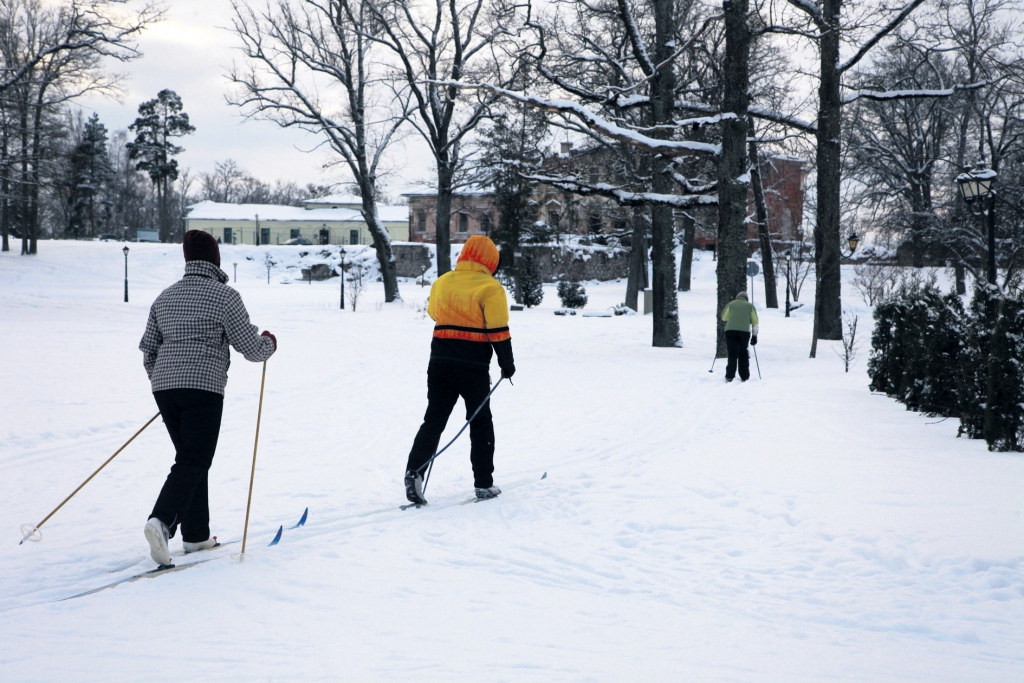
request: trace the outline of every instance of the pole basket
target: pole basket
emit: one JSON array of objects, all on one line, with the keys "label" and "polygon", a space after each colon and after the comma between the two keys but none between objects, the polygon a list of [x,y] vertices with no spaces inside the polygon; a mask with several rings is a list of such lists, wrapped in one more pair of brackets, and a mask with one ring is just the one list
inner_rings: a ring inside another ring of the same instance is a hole
[{"label": "pole basket", "polygon": [[39,542],[42,538],[41,530],[37,526],[29,524],[21,524],[21,530],[23,537],[19,545],[27,540],[33,542]]}]

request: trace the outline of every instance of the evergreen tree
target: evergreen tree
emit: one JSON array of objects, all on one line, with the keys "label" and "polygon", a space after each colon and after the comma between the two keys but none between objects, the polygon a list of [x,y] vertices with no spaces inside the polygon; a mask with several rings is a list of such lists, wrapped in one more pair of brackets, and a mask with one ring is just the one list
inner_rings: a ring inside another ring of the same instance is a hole
[{"label": "evergreen tree", "polygon": [[984,412],[983,434],[990,450],[1003,451],[1024,451],[1024,300],[1003,295],[999,297],[997,303],[997,320],[991,340],[986,382],[987,395]]},{"label": "evergreen tree", "polygon": [[557,292],[563,307],[573,309],[579,309],[584,308],[588,300],[585,288],[577,281],[559,281],[557,288]]},{"label": "evergreen tree", "polygon": [[69,216],[68,230],[75,239],[83,235],[93,237],[102,232],[106,222],[107,212],[103,209],[110,204],[105,199],[106,189],[112,175],[110,161],[107,148],[107,128],[100,122],[97,114],[93,114],[85,123],[80,139],[71,152],[70,157],[70,190],[68,198]]},{"label": "evergreen tree", "polygon": [[519,270],[519,274],[521,297],[521,303],[528,308],[536,306],[542,302],[544,294],[541,279],[533,254],[527,253],[522,259],[517,261],[517,266]]},{"label": "evergreen tree", "polygon": [[170,241],[171,229],[168,212],[169,183],[178,178],[178,164],[174,156],[185,150],[173,144],[172,139],[193,133],[196,129],[190,124],[188,114],[183,112],[181,98],[173,91],[166,89],[159,92],[157,98],[143,103],[139,107],[139,117],[128,127],[136,136],[134,141],[128,144],[129,157],[136,162],[136,169],[148,172],[157,191],[158,200],[160,241]]}]

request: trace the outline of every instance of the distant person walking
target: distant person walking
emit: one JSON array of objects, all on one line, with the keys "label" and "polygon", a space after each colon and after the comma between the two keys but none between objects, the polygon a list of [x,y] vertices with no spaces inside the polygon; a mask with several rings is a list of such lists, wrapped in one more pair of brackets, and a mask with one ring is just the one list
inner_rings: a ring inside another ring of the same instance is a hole
[{"label": "distant person walking", "polygon": [[216,546],[209,527],[208,476],[218,439],[230,358],[229,344],[251,362],[265,361],[277,350],[276,338],[268,331],[258,334],[237,291],[226,285],[229,276],[220,269],[219,247],[214,237],[206,232],[191,229],[184,234],[185,273],[181,280],[163,291],[152,304],[146,329],[139,346],[144,355],[144,365],[151,382],[153,394],[176,451],[175,459],[144,530],[154,560],[161,566],[173,563],[167,542],[181,525],[184,551],[191,552]]},{"label": "distant person walking", "polygon": [[749,380],[749,359],[748,342],[752,345],[756,345],[759,323],[756,310],[750,302],[746,291],[740,291],[734,300],[727,304],[722,314],[722,320],[726,322],[725,331],[725,338],[728,351],[728,359],[726,371],[726,382],[732,382],[736,374],[738,363],[739,375],[742,382]]},{"label": "distant person walking", "polygon": [[[407,499],[413,503],[424,505],[422,468],[434,454],[448,419],[460,396],[465,402],[467,418],[486,401],[490,388],[489,366],[494,349],[503,377],[511,378],[515,371],[509,327],[509,309],[504,288],[493,276],[498,267],[500,255],[494,243],[487,237],[475,234],[465,243],[454,270],[439,277],[432,286],[427,312],[435,322],[427,375],[428,406],[407,461],[405,483]],[[484,405],[470,425],[471,457],[476,496],[481,500],[499,495],[501,490],[493,484],[493,460],[495,439],[490,406]]]}]

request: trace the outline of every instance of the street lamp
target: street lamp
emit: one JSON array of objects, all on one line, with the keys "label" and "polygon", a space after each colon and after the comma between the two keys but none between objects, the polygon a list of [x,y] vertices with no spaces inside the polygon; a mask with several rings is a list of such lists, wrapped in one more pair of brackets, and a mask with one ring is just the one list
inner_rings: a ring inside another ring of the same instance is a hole
[{"label": "street lamp", "polygon": [[785,317],[789,318],[791,310],[790,297],[790,276],[792,256],[791,251],[787,251],[785,255],[786,269],[786,292],[785,313]]},{"label": "street lamp", "polygon": [[972,215],[979,216],[985,214],[985,209],[975,210],[975,202],[989,198],[988,211],[988,283],[996,284],[997,276],[995,246],[995,204],[996,194],[993,190],[993,186],[997,178],[997,174],[994,170],[986,168],[983,162],[978,162],[977,167],[973,169],[965,168],[963,173],[956,178],[960,192]]},{"label": "street lamp", "polygon": [[343,246],[341,246],[340,251],[340,305],[340,309],[344,311],[345,305],[344,283],[345,277],[345,257],[346,253]]},{"label": "street lamp", "polygon": [[425,272],[427,268],[427,266],[421,266],[421,287],[425,287]]},{"label": "street lamp", "polygon": [[234,282],[237,283],[237,262],[233,262],[234,272]]},{"label": "street lamp", "polygon": [[124,301],[126,304],[129,300],[128,295],[128,268],[127,261],[129,250],[129,246],[124,246],[123,251],[122,249],[125,259],[125,268],[124,291]]},{"label": "street lamp", "polygon": [[856,250],[859,244],[860,238],[856,233],[851,233],[848,239],[848,244],[850,249],[850,253],[851,257]]}]

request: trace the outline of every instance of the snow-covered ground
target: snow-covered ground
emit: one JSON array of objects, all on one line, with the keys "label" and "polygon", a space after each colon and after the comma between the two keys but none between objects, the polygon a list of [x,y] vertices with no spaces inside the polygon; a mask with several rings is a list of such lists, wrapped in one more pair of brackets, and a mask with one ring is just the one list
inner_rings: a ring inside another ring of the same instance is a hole
[{"label": "snow-covered ground", "polygon": [[[421,312],[426,290],[405,280],[402,304],[382,305],[380,284],[371,284],[357,312],[338,310],[338,280],[305,284],[275,272],[268,286],[261,248],[223,248],[226,271],[239,262],[237,284],[255,323],[277,334],[281,349],[269,362],[247,562],[232,562],[229,549],[205,565],[62,602],[67,597],[152,567],[141,530],[173,456],[168,437],[157,421],[43,528],[43,542],[18,545],[21,523],[36,523],[156,412],[137,348],[151,300],[183,270],[178,245],[131,245],[131,304],[122,303],[122,244],[43,242],[37,258],[0,254],[0,675],[2,681],[751,681],[1020,681],[1024,673],[1024,456],[987,452],[983,442],[955,438],[957,424],[923,417],[868,391],[865,371],[871,318],[850,286],[844,303],[861,317],[862,357],[848,375],[826,341],[809,360],[811,281],[793,318],[763,310],[758,352],[763,379],[725,385],[721,360],[711,375],[715,266],[707,257],[695,266],[694,292],[679,295],[684,349],[651,349],[650,317],[582,318],[551,315],[560,304],[549,286],[542,307],[512,315],[518,373],[494,395],[498,485],[549,476],[479,505],[459,506],[472,489],[466,436],[439,460],[431,481],[428,508],[401,513],[403,464],[423,412],[431,323]],[[221,439],[210,482],[213,528],[223,541],[242,533],[261,369],[237,357],[230,371]],[[625,282],[588,286],[589,309],[605,309],[623,300]],[[280,524],[291,525],[308,505],[310,521],[273,548],[265,547]],[[462,423],[460,407],[446,434]]]}]

